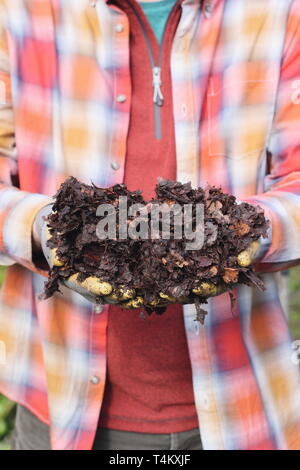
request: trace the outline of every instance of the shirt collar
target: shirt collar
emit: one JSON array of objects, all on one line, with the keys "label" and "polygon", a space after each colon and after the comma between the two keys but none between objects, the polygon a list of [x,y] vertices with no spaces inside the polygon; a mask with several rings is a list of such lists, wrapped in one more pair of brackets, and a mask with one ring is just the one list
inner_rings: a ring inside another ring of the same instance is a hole
[{"label": "shirt collar", "polygon": [[[215,4],[216,0],[188,0],[190,4],[191,3],[199,3],[200,1],[201,6],[203,9],[205,16],[208,17],[212,14]],[[110,0],[90,0],[90,4],[94,6],[99,1],[105,1],[106,3]],[[135,0],[138,2],[143,1],[141,0]],[[181,3],[185,3],[186,0],[182,0],[184,1]],[[146,1],[151,1],[149,0],[143,0]]]}]

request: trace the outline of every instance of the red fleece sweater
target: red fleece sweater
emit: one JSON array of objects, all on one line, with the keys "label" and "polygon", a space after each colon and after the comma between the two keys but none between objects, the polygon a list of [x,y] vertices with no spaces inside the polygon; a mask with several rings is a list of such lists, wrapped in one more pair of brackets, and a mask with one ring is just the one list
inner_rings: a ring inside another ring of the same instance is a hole
[{"label": "red fleece sweater", "polygon": [[[107,381],[99,425],[103,427],[129,431],[155,433],[166,433],[183,431],[199,426],[193,396],[191,367],[185,333],[182,309],[181,305],[173,305],[161,316],[154,314],[144,320],[139,316],[140,310],[123,310],[114,306],[110,307],[109,312],[107,346],[108,360]],[[150,199],[154,194],[153,189],[159,176],[176,180],[176,161],[170,68],[170,50],[174,33],[181,14],[180,1],[167,22],[163,45],[162,78],[162,92],[164,96],[164,104],[161,108],[162,138],[156,139],[154,131],[154,116],[152,74],[146,43],[141,26],[130,4],[135,6],[149,36],[156,63],[158,62],[159,46],[155,36],[140,6],[133,0],[114,0],[113,2],[128,14],[130,25],[130,54],[132,85],[133,91],[130,124],[127,145],[126,165],[124,181],[131,190],[142,188],[145,198]]]}]

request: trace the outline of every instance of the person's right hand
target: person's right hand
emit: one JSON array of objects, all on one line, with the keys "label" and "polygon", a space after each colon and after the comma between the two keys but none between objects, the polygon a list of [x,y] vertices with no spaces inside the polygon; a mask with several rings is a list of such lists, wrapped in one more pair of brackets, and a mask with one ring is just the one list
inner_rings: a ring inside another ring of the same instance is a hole
[{"label": "person's right hand", "polygon": [[[79,273],[75,273],[61,283],[65,286],[78,293],[93,303],[112,304],[117,304],[123,301],[127,301],[135,296],[134,290],[121,287],[118,290],[114,289],[110,283],[102,280],[94,276],[89,276],[83,281],[78,280]],[[51,268],[54,266],[63,268],[64,262],[57,256],[57,249],[48,247],[48,241],[51,236],[47,222],[45,219],[52,211],[52,204],[49,204],[40,210],[35,219],[33,229],[33,238],[35,249],[41,249],[46,259],[48,264]]]}]

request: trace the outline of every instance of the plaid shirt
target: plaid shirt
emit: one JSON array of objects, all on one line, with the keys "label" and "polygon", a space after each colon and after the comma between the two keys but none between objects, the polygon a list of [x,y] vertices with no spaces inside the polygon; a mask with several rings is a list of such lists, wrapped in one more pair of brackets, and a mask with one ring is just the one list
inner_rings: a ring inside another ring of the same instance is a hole
[{"label": "plaid shirt", "polygon": [[[300,0],[183,0],[182,14],[173,43],[171,62],[178,181],[192,180],[193,185],[217,184],[242,199],[261,205],[272,222],[272,228],[261,267],[267,290],[263,292],[244,286],[238,288],[238,299],[233,317],[226,294],[210,300],[206,326],[198,328],[193,305],[184,306],[184,321],[192,367],[194,394],[204,449],[300,449],[300,370],[292,359],[292,343],[279,295],[276,270],[300,260],[300,159],[299,130],[300,104]],[[31,227],[37,211],[48,202],[60,183],[69,175],[104,186],[122,182],[131,97],[127,18],[123,12],[102,0],[0,0],[1,27],[0,48],[0,168],[1,180],[0,203],[0,236],[1,264],[9,266],[1,294],[0,335],[0,388],[2,392],[31,409],[44,421],[50,421],[53,449],[91,449],[95,434],[105,386],[107,308],[99,315],[85,299],[68,289],[46,301],[38,301],[38,294],[42,291],[45,275],[33,262],[31,252]]]}]

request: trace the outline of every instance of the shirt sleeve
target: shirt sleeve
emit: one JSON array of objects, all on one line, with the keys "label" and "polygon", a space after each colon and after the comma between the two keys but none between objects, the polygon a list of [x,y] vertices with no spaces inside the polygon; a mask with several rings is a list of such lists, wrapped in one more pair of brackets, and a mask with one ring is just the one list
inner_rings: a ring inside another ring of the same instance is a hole
[{"label": "shirt sleeve", "polygon": [[269,157],[268,173],[265,178],[265,192],[245,199],[249,203],[260,205],[265,211],[267,217],[271,223],[268,238],[263,241],[260,263],[264,270],[284,269],[293,265],[300,263],[300,0],[295,0],[292,5],[287,25],[280,75],[274,119],[267,150]]},{"label": "shirt sleeve", "polygon": [[32,251],[32,226],[36,215],[40,209],[51,201],[50,197],[40,194],[36,194],[19,190],[19,184],[17,151],[15,141],[15,136],[11,87],[8,46],[8,40],[4,25],[5,14],[2,6],[3,2],[0,0],[0,264],[8,266],[17,263],[21,264],[32,270],[41,272],[33,262]]}]

